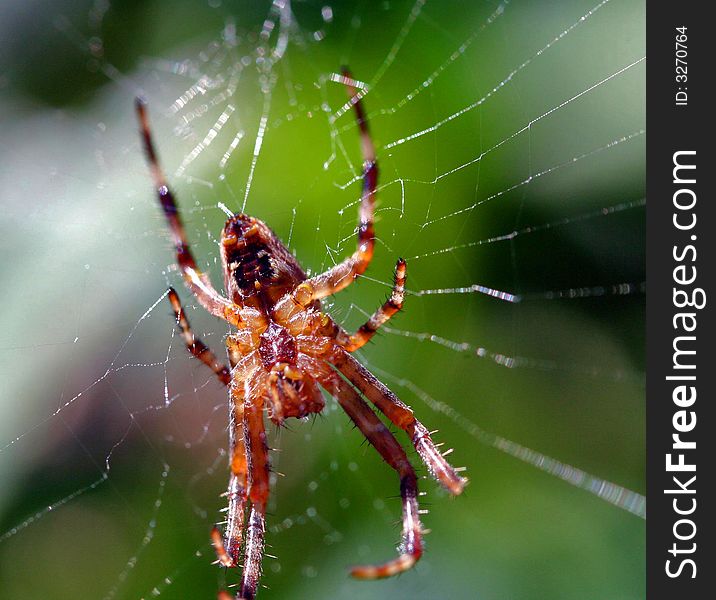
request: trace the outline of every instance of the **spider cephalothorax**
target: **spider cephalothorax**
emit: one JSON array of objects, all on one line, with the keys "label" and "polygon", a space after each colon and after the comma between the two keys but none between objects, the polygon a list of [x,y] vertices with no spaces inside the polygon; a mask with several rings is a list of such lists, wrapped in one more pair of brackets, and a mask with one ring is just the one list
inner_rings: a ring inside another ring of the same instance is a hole
[{"label": "spider cephalothorax", "polygon": [[[412,567],[422,554],[422,528],[419,517],[417,476],[402,447],[365,401],[371,401],[393,424],[405,431],[431,475],[452,494],[461,494],[466,482],[437,449],[428,431],[390,390],[349,354],[368,342],[380,326],[402,307],[407,266],[401,258],[397,262],[392,296],[353,335],[346,332],[321,310],[320,299],[342,290],[366,270],[372,258],[374,246],[373,215],[378,172],[375,152],[355,84],[346,70],[343,77],[358,123],[364,160],[357,249],[349,258],[309,280],[298,262],[268,226],[256,218],[238,213],[227,220],[220,241],[226,299],[213,287],[208,277],[198,269],[188,244],[174,199],[157,161],[143,101],[137,102],[142,134],[160,202],[169,223],[179,266],[188,287],[206,310],[237,328],[226,338],[230,370],[192,332],[175,290],[167,292],[188,351],[208,366],[229,389],[230,472],[226,526],[222,535],[216,527],[211,535],[220,564],[228,568],[244,564],[238,599],[250,600],[256,597],[263,556],[266,506],[269,492],[269,461],[263,413],[277,425],[291,417],[302,418],[325,408],[321,387],[331,394],[382,457],[399,475],[403,514],[402,539],[399,556],[382,564],[353,567],[350,574],[367,580],[394,575]],[[224,591],[218,595],[224,600],[232,598]]]}]

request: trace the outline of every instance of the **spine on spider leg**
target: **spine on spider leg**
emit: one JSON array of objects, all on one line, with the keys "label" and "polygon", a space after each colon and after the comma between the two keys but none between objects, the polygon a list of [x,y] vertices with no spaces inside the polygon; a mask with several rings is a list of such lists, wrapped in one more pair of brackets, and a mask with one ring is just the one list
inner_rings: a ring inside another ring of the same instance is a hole
[{"label": "spine on spider leg", "polygon": [[242,581],[238,598],[241,600],[253,600],[256,596],[259,583],[262,571],[262,561],[264,549],[265,523],[263,509],[259,510],[253,505],[249,518],[248,525],[248,532],[246,544],[246,552],[242,576]]},{"label": "spine on spider leg", "polygon": [[244,534],[244,523],[247,498],[247,477],[248,469],[245,436],[243,422],[243,386],[232,384],[229,394],[229,426],[230,466],[231,474],[226,495],[228,499],[227,522],[222,543],[224,553],[229,559],[229,564],[224,564],[220,555],[219,559],[224,566],[233,567],[240,563],[242,545]]},{"label": "spine on spider leg", "polygon": [[241,545],[243,540],[243,524],[246,501],[246,491],[244,485],[236,475],[232,474],[227,493],[228,500],[227,523],[224,535],[224,544],[228,555],[231,559],[234,567],[239,564],[240,560]]},{"label": "spine on spider leg", "polygon": [[434,443],[424,425],[416,419],[405,429],[410,436],[416,450],[432,476],[446,489],[453,495],[457,495],[461,494],[468,480],[457,473],[456,469],[447,462]]},{"label": "spine on spider leg", "polygon": [[251,503],[251,511],[248,519],[241,587],[239,597],[245,600],[251,600],[255,598],[262,570],[262,562],[264,550],[265,524],[265,513],[269,492],[269,464],[263,410],[263,399],[256,389],[244,399],[244,436],[248,469],[248,492]]}]

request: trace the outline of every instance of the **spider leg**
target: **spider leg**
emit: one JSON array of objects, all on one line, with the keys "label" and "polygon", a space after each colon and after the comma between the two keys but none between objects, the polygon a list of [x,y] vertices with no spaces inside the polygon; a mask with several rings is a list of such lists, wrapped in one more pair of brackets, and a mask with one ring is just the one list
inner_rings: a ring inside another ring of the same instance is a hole
[{"label": "spider leg", "polygon": [[157,190],[159,201],[168,222],[176,252],[177,262],[182,272],[186,284],[204,308],[213,315],[238,325],[237,307],[219,294],[212,285],[207,275],[199,270],[189,246],[179,212],[172,193],[168,186],[165,176],[159,164],[152,138],[145,104],[143,100],[136,98],[136,108],[146,155],[149,162],[155,186]]},{"label": "spider leg", "polygon": [[351,385],[334,374],[326,383],[328,391],[337,398],[338,402],[352,420],[383,458],[399,474],[402,505],[402,540],[399,551],[400,555],[396,558],[379,565],[366,565],[351,567],[351,576],[362,579],[374,579],[388,577],[405,571],[413,567],[422,554],[422,528],[419,517],[417,476],[403,449],[384,424],[361,398]]},{"label": "spider leg", "polygon": [[212,531],[212,541],[220,564],[230,569],[239,565],[245,525],[244,521],[247,497],[248,466],[244,428],[244,404],[243,400],[244,392],[242,385],[233,384],[230,393],[229,419],[231,460],[230,465],[231,474],[227,491],[228,504],[226,524],[223,539],[216,526]]},{"label": "spider leg", "polygon": [[416,419],[411,409],[407,406],[390,390],[362,365],[347,353],[343,352],[339,358],[333,362],[334,366],[394,424],[405,431],[409,436],[416,450],[432,475],[447,491],[454,495],[460,494],[467,483],[467,479],[460,476],[454,467],[449,464],[433,442],[427,429],[421,422]]},{"label": "spider leg", "polygon": [[373,337],[377,330],[401,309],[403,305],[405,284],[406,280],[406,263],[402,258],[398,260],[394,277],[394,285],[389,299],[370,317],[368,321],[359,328],[355,334],[349,335],[342,331],[337,335],[337,341],[347,352],[352,352],[362,347]]},{"label": "spider leg", "polygon": [[[228,501],[227,526],[223,537],[216,526],[211,533],[212,542],[220,564],[229,568],[237,566],[240,556],[240,551],[243,533],[244,510],[246,501],[246,483],[247,473],[243,431],[243,410],[242,397],[237,404],[235,400],[236,393],[232,386],[230,393],[230,431],[231,474],[227,493]],[[231,385],[231,373],[228,367],[219,361],[207,346],[193,334],[184,310],[174,289],[170,287],[168,295],[184,340],[190,353],[212,369],[224,385]]]},{"label": "spider leg", "polygon": [[190,353],[210,368],[217,376],[222,383],[229,385],[231,381],[231,376],[229,368],[217,359],[216,355],[199,338],[195,336],[176,292],[173,288],[169,288],[168,293],[168,297],[175,315],[176,322],[181,332],[182,337]]},{"label": "spider leg", "polygon": [[375,149],[369,130],[367,121],[360,97],[353,84],[353,80],[348,70],[343,68],[343,81],[347,88],[350,100],[353,106],[360,133],[361,147],[363,158],[363,187],[359,215],[358,242],[356,251],[349,257],[325,272],[309,279],[299,287],[309,286],[311,296],[310,301],[322,298],[337,293],[352,283],[355,278],[366,270],[372,258],[375,244],[374,231],[374,209],[378,172]]},{"label": "spider leg", "polygon": [[[237,566],[240,556],[240,551],[243,534],[244,509],[246,502],[246,483],[247,473],[243,429],[243,397],[237,403],[235,399],[236,393],[233,385],[230,392],[230,434],[231,474],[226,495],[228,499],[227,526],[223,537],[216,526],[211,533],[212,542],[220,564],[229,568]],[[174,289],[170,288],[168,294],[179,327],[189,352],[213,370],[222,383],[230,386],[232,381],[230,369],[218,360],[211,350],[198,338],[193,333],[177,294]]]},{"label": "spider leg", "polygon": [[263,417],[263,398],[249,396],[244,405],[244,437],[248,462],[249,489],[248,493],[251,504],[251,510],[248,518],[244,562],[241,585],[238,597],[242,600],[253,600],[256,596],[261,573],[261,567],[264,550],[265,520],[266,505],[269,493],[269,461]]}]

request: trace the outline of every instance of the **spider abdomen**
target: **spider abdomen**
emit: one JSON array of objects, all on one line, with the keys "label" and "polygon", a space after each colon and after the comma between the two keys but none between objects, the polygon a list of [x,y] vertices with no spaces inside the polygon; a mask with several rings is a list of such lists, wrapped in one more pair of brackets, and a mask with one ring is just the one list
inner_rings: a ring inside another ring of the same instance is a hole
[{"label": "spider abdomen", "polygon": [[284,327],[273,321],[261,335],[258,350],[263,367],[269,372],[267,383],[268,414],[270,419],[279,425],[288,417],[303,418],[312,413],[321,412],[324,406],[322,394],[311,376],[310,369],[306,369],[312,362],[299,352],[296,338]]},{"label": "spider abdomen", "polygon": [[267,329],[260,335],[259,353],[263,363],[267,370],[271,370],[274,365],[278,363],[282,363],[295,364],[297,356],[297,347],[295,338],[289,332],[286,328],[272,321]]}]

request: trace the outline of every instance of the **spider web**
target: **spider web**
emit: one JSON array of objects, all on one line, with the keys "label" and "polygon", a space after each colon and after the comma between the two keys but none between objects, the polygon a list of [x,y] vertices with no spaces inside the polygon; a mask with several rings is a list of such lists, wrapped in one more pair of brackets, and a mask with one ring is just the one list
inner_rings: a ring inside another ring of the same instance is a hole
[{"label": "spider web", "polygon": [[[0,597],[209,598],[239,578],[216,567],[207,532],[221,517],[227,476],[225,392],[206,369],[192,361],[174,330],[165,289],[177,288],[196,333],[220,355],[226,329],[203,313],[180,282],[135,131],[131,99],[141,93],[147,100],[160,156],[179,201],[196,255],[217,284],[220,280],[217,238],[227,211],[246,211],[268,223],[312,274],[332,266],[353,250],[360,189],[358,132],[337,73],[341,64],[349,64],[364,100],[381,167],[375,260],[362,280],[326,303],[326,310],[350,330],[360,325],[387,295],[398,255],[409,261],[406,308],[358,357],[413,408],[472,481],[463,496],[450,500],[432,481],[423,481],[427,552],[413,574],[369,584],[347,579],[345,565],[388,558],[398,537],[400,508],[396,478],[330,401],[322,416],[271,433],[273,467],[262,597],[310,598],[644,597],[644,384],[643,369],[644,71],[643,2],[617,1],[442,3],[420,0],[373,3],[260,2],[237,6],[220,1],[167,8],[161,3],[133,12],[100,0],[90,6],[59,5],[33,21],[32,32],[67,56],[66,78],[46,85],[74,92],[74,102],[56,111],[35,104],[39,95],[16,62],[0,66],[0,116],[4,129],[0,174],[3,184],[4,328],[0,439]],[[14,565],[40,563],[40,573],[29,581]],[[127,51],[122,25],[134,33]],[[0,21],[28,26],[21,16]]]}]

